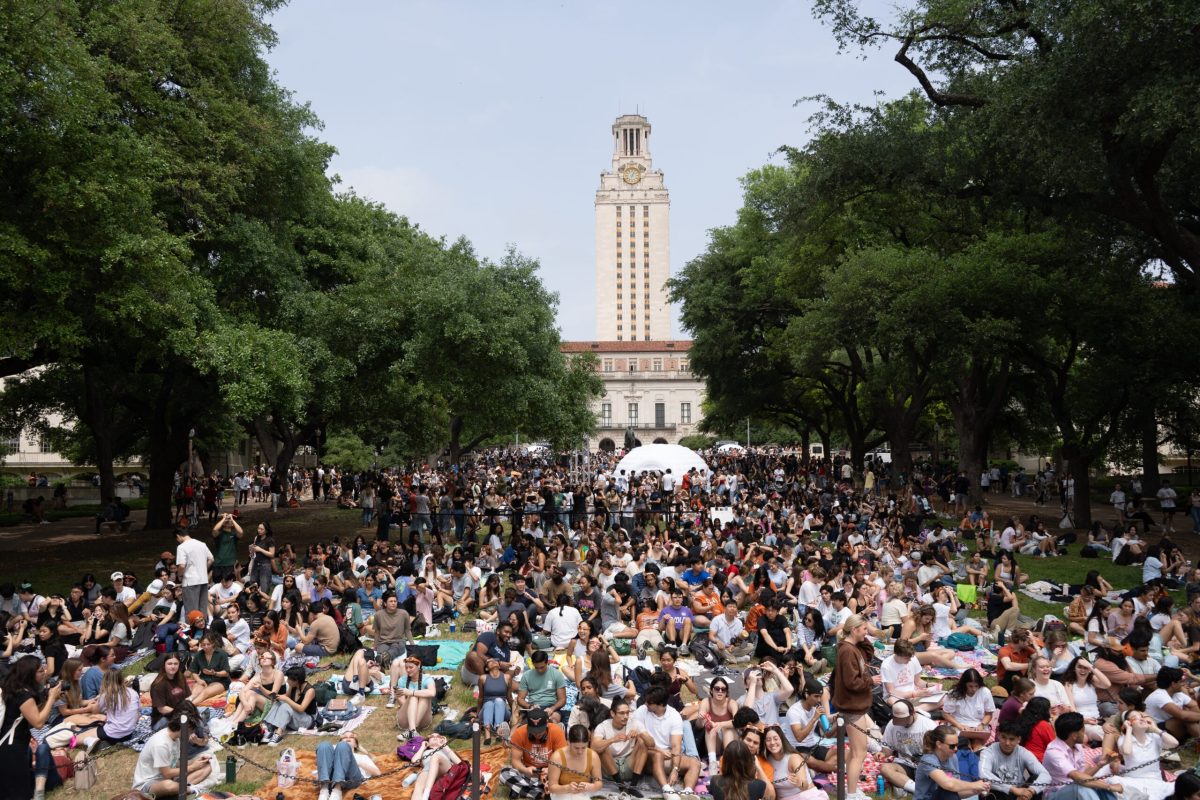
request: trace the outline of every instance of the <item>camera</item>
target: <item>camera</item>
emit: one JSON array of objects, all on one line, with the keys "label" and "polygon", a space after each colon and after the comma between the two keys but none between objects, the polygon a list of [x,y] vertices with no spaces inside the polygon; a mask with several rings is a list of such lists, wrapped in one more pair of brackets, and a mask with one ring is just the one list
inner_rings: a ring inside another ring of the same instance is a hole
[{"label": "camera", "polygon": [[58,685],[60,681],[60,677],[56,675],[51,677],[46,684],[47,688],[52,688]]}]

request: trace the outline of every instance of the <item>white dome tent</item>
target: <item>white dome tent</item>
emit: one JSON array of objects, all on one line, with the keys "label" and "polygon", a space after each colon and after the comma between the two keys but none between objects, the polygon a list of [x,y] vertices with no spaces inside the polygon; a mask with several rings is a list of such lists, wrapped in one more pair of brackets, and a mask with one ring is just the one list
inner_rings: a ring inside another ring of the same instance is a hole
[{"label": "white dome tent", "polygon": [[653,472],[662,473],[669,468],[674,476],[680,477],[694,467],[698,471],[702,470],[711,475],[712,471],[706,462],[695,451],[679,445],[669,444],[650,444],[636,447],[623,457],[613,470],[613,474],[619,474],[623,469],[627,475],[635,475],[645,472]]}]

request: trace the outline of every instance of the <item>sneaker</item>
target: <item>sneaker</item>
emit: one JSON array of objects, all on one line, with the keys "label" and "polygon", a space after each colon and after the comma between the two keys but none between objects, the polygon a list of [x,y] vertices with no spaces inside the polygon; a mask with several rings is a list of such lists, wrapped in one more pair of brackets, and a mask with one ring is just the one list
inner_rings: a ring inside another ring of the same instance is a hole
[{"label": "sneaker", "polygon": [[357,693],[349,699],[349,703],[354,706],[358,707],[362,706],[365,702],[366,698],[365,694],[361,693]]},{"label": "sneaker", "polygon": [[395,691],[390,691],[389,694],[388,699],[385,705],[385,708],[392,709],[396,707]]},{"label": "sneaker", "polygon": [[343,800],[343,791],[341,786],[336,786],[332,788],[329,796],[329,800]]},{"label": "sneaker", "polygon": [[263,744],[272,747],[278,746],[283,737],[282,732],[278,730],[276,730],[263,739]]},{"label": "sneaker", "polygon": [[318,800],[329,800],[330,796],[330,788],[327,786],[322,786],[318,796]]},{"label": "sneaker", "polygon": [[511,727],[508,722],[503,722],[497,727],[496,732],[497,736],[500,741],[507,741],[511,735]]}]

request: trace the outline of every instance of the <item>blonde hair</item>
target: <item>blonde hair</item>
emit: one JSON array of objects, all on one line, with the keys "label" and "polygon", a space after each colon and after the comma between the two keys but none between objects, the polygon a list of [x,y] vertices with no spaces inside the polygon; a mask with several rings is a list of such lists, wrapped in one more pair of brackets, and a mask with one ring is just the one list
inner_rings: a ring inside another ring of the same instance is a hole
[{"label": "blonde hair", "polygon": [[121,671],[117,669],[110,669],[104,673],[98,697],[98,705],[100,709],[106,712],[123,709],[127,703],[131,702],[130,694],[134,695],[133,702],[136,702],[136,695],[131,689],[127,688]]},{"label": "blonde hair", "polygon": [[844,621],[839,639],[845,640],[853,629],[863,624],[867,623],[866,617],[859,614],[853,614]]}]

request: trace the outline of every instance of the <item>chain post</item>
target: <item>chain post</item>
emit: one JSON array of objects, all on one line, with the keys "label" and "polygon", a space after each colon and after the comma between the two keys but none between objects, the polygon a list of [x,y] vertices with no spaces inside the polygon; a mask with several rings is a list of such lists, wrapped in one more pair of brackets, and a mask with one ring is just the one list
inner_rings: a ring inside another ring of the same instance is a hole
[{"label": "chain post", "polygon": [[188,793],[188,749],[190,738],[188,714],[184,713],[180,715],[181,726],[179,739],[180,753],[180,762],[177,780],[179,788],[178,795],[179,800],[186,800]]},{"label": "chain post", "polygon": [[471,796],[472,800],[480,800],[481,796],[481,727],[477,719],[472,724],[472,783]]},{"label": "chain post", "polygon": [[844,718],[839,714],[835,721],[835,744],[837,755],[837,777],[836,800],[846,800],[846,775],[845,752],[846,734]]}]

